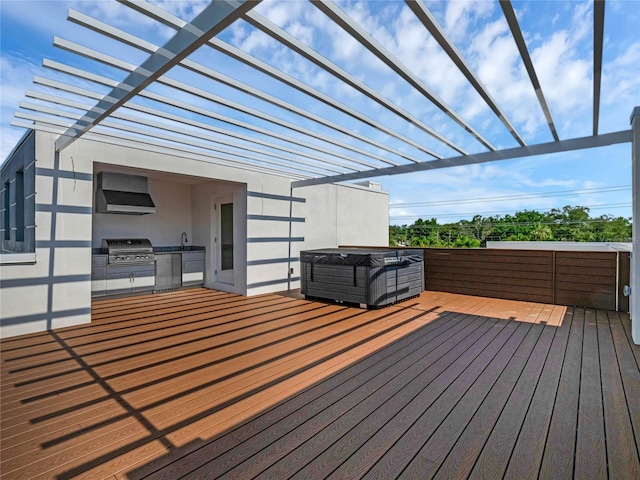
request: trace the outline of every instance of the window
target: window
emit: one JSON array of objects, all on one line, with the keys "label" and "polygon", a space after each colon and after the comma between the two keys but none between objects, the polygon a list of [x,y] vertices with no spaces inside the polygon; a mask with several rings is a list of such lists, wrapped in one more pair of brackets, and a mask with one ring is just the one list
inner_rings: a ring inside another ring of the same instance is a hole
[{"label": "window", "polygon": [[4,240],[11,240],[10,229],[11,225],[10,216],[10,182],[6,182],[4,186],[3,216],[4,218],[3,226],[4,232]]},{"label": "window", "polygon": [[25,238],[25,205],[24,182],[24,174],[22,170],[16,172],[15,183],[15,212],[16,242],[24,242]]},{"label": "window", "polygon": [[233,203],[221,204],[221,219],[220,223],[221,229],[220,235],[221,239],[221,270],[233,270],[233,264]]}]

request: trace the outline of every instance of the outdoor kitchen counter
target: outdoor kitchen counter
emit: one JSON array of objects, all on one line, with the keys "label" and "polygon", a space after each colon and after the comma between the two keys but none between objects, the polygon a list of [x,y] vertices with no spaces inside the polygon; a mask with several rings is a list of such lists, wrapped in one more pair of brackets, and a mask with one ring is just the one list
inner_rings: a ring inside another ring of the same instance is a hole
[{"label": "outdoor kitchen counter", "polygon": [[166,246],[162,247],[154,247],[152,251],[156,254],[161,253],[177,253],[181,252],[200,251],[204,252],[207,249],[203,246],[183,246],[185,247],[177,246]]},{"label": "outdoor kitchen counter", "polygon": [[[150,271],[138,272],[138,277],[130,276],[126,266],[118,266],[118,277],[123,277],[116,281],[116,277],[108,266],[107,248],[94,248],[92,258],[92,297],[140,292],[161,291],[170,289],[204,284],[205,254],[206,250],[205,246],[185,246],[182,250],[181,246],[165,246],[163,247],[154,247],[153,251],[156,257],[170,254],[175,255],[180,255],[180,260],[173,268],[177,271],[171,273],[177,275],[179,282],[172,281],[170,285],[158,284],[158,273],[157,264],[147,267]],[[139,278],[142,273],[146,276],[155,274],[155,280],[151,283],[147,282],[142,286],[135,286],[135,278]],[[134,279],[130,289],[123,285],[123,281],[130,278]],[[131,266],[132,272],[141,267]]]},{"label": "outdoor kitchen counter", "polygon": [[[164,253],[168,253],[188,251],[206,251],[206,247],[202,246],[186,246],[182,247],[178,245],[176,246],[171,246],[153,247],[153,254]],[[108,249],[106,248],[92,248],[92,255],[108,255]]]}]

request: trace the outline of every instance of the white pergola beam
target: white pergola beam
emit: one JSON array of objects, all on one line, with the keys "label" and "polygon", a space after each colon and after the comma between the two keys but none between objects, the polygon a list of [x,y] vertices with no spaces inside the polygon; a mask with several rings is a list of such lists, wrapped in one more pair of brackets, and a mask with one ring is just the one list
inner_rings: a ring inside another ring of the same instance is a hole
[{"label": "white pergola beam", "polygon": [[467,152],[450,140],[442,135],[408,112],[395,104],[359,80],[288,33],[256,12],[250,10],[243,18],[253,26],[260,30],[342,81],[398,116],[461,154],[466,154]]},{"label": "white pergola beam", "polygon": [[[319,163],[323,165],[331,165],[341,170],[358,170],[326,157],[321,157],[310,153],[295,149],[230,130],[199,122],[201,128],[229,137],[241,140],[249,144],[262,146],[294,155],[299,163],[306,164],[313,166]],[[218,120],[210,111],[190,104],[148,92],[141,92],[138,96],[188,112],[194,113],[211,119]],[[45,59],[42,65],[48,68],[54,69],[60,72],[108,86],[118,83],[113,80],[53,61]],[[166,116],[171,114],[140,105],[129,101],[124,107],[131,109],[158,116]],[[27,96],[49,102],[59,103],[53,97],[43,93],[28,92]],[[172,119],[185,124],[192,124],[193,120],[180,116],[171,115]],[[38,83],[55,88],[61,89],[62,85],[51,81],[43,84],[37,76]],[[311,159],[318,163],[306,162],[303,158]]]},{"label": "white pergola beam", "polygon": [[339,182],[358,179],[400,174],[489,162],[564,152],[631,142],[632,134],[631,130],[617,132],[595,136],[591,136],[528,146],[466,155],[420,163],[379,169],[295,182],[291,185],[295,188],[305,186]]},{"label": "white pergola beam", "polygon": [[[317,53],[271,22],[255,12],[251,12],[250,16],[244,17],[248,22],[265,33],[351,86],[404,120],[457,151],[464,154],[464,150],[422,122],[417,118],[368,87],[350,74]],[[223,53],[276,79],[337,109],[409,144],[437,158],[443,157],[435,152],[361,114],[279,70],[227,43],[217,38],[212,38],[209,42],[210,46]],[[117,0],[167,26],[178,29],[186,23],[182,20],[145,1]]]},{"label": "white pergola beam", "polygon": [[526,145],[524,140],[520,135],[477,76],[469,64],[467,63],[462,54],[453,43],[423,2],[422,0],[405,0],[405,2],[433,37],[487,104],[522,147]]},{"label": "white pergola beam", "polygon": [[[368,137],[276,97],[251,86],[234,78],[230,77],[189,59],[185,59],[180,62],[180,66],[200,75],[218,82],[278,107],[284,110],[295,114],[362,142],[393,154],[412,162],[417,163],[426,159],[419,159],[414,156],[396,149],[386,144]],[[155,53],[160,47],[125,32],[74,10],[70,10],[68,16],[69,20],[103,35],[149,53]]]},{"label": "white pergola beam", "polygon": [[[149,92],[141,92],[140,96],[149,99],[214,119],[223,122],[243,128],[290,143],[295,144],[313,150],[325,153],[333,157],[341,157],[341,155],[318,146],[314,146],[300,140],[280,134],[217,114],[205,109],[174,100],[170,100],[160,95]],[[321,163],[325,163],[349,170],[358,170],[347,165],[343,162],[337,162],[331,158],[323,157],[285,147],[224,129],[218,129],[219,133],[233,137],[243,139],[256,144],[261,144],[302,157],[311,159]],[[73,86],[57,81],[36,76],[33,82],[51,88],[98,100],[103,96],[99,93]],[[27,91],[27,96],[55,103],[54,97]],[[125,106],[132,108],[128,102]],[[350,160],[347,156],[344,160]]]},{"label": "white pergola beam", "polygon": [[[385,126],[369,117],[338,101],[282,71],[217,38],[213,38],[208,42],[209,46],[230,57],[267,75],[276,80],[355,119],[403,142],[436,158],[443,158],[440,154],[397,132]],[[164,11],[157,7],[146,2],[132,2],[128,0],[119,0],[119,1],[169,27],[177,29],[182,28],[185,22],[176,16]]]},{"label": "white pergola beam", "polygon": [[[269,114],[261,112],[255,109],[227,99],[191,85],[164,76],[156,78],[156,83],[169,86],[237,111],[296,132],[344,149],[387,165],[396,165],[400,163],[372,152],[368,151],[315,131],[281,119]],[[54,46],[63,46],[66,50],[130,72],[134,66],[118,59],[63,39],[54,38]],[[332,155],[343,158],[348,161],[374,168],[380,166],[357,157],[345,156],[333,151]]]},{"label": "white pergola beam", "polygon": [[495,150],[494,146],[468,122],[458,114],[442,99],[430,89],[396,57],[330,0],[310,0],[312,4],[320,10],[361,44],[428,100],[471,135],[489,150]]},{"label": "white pergola beam", "polygon": [[[310,175],[302,175],[241,162],[234,158],[226,159],[220,156],[215,156],[170,142],[160,142],[156,139],[149,139],[144,136],[128,136],[118,130],[114,131],[98,126],[83,135],[84,139],[128,147],[155,153],[163,153],[192,159],[210,164],[230,167],[255,172],[268,174],[293,179],[301,179],[310,178]],[[12,126],[42,131],[60,135],[67,129],[70,124],[50,119],[42,118],[38,120],[24,121],[16,118],[11,121]]]},{"label": "white pergola beam", "polygon": [[[301,167],[304,163],[299,162],[297,158],[278,155],[258,149],[226,141],[192,130],[177,127],[123,113],[120,111],[112,113],[111,118],[123,120],[133,124],[142,125],[179,134],[191,138],[206,140],[208,144],[181,142],[214,152],[260,162],[314,175],[325,175],[329,172],[337,173],[337,171],[325,166],[312,165]],[[79,119],[81,115],[44,106],[21,102],[20,108],[74,120]],[[127,130],[120,125],[106,120],[101,125],[113,128]],[[86,110],[86,108],[70,105],[62,99],[58,99],[58,104]],[[147,112],[156,117],[171,119],[169,114],[157,115]],[[269,159],[246,153],[246,151],[273,158]],[[219,144],[226,145],[238,150],[232,150],[218,146]],[[30,118],[23,116],[19,112],[15,114],[17,118]],[[193,127],[203,128],[194,121]],[[122,107],[129,108],[129,103]],[[38,96],[29,95],[34,98]]]},{"label": "white pergola beam", "polygon": [[594,64],[593,69],[593,135],[597,135],[599,128],[599,114],[601,90],[601,78],[604,34],[605,4],[605,0],[594,0],[594,47],[593,60]]},{"label": "white pergola beam", "polygon": [[[273,153],[247,145],[242,145],[219,138],[206,136],[213,144],[222,144],[243,150],[250,151],[296,164],[307,165],[314,170],[321,169],[325,172],[342,173],[346,170],[354,171],[356,169],[344,167],[339,163],[340,171],[326,165],[333,165],[330,160],[319,157],[315,157],[316,163],[308,162],[299,158],[305,152],[288,151],[296,157],[292,157]],[[180,123],[191,125],[204,130],[208,130],[217,133],[221,130],[206,124],[158,110],[129,102],[122,107]],[[26,96],[32,98],[85,111],[89,106],[83,103],[46,94],[39,92],[27,91]],[[56,89],[92,98],[100,98],[100,94],[52,80],[36,77],[35,82]],[[135,123],[145,124],[145,120],[138,117],[126,116],[115,111],[111,116],[115,118],[120,118]],[[195,131],[175,128],[171,131],[196,138],[204,138]],[[255,144],[256,140],[245,136],[246,140]],[[163,123],[162,129],[170,129],[169,125]],[[277,148],[276,144],[272,144],[268,147]],[[228,132],[223,130],[222,135]],[[19,105],[24,108],[23,104]]]},{"label": "white pergola beam", "polygon": [[157,52],[153,54],[129,75],[118,87],[113,88],[111,92],[67,131],[58,138],[55,145],[56,151],[60,151],[107,117],[118,108],[172,68],[206,42],[260,2],[257,0],[216,0],[208,5],[193,21],[187,24],[181,29]]},{"label": "white pergola beam", "polygon": [[296,79],[287,73],[277,69],[237,48],[217,38],[213,38],[209,43],[210,46],[242,63],[255,69],[286,85],[299,91],[320,102],[361,122],[403,142],[435,158],[443,158],[442,155],[406,136],[389,128],[382,124],[308,85]]},{"label": "white pergola beam", "polygon": [[[286,121],[232,101],[185,83],[161,75],[156,81],[158,84],[162,84],[226,107],[282,127],[353,152],[363,156],[387,165],[397,165],[400,163],[364,150],[328,136]],[[276,137],[285,138],[290,142],[325,153],[331,156],[372,168],[380,166],[358,157],[350,156],[316,145],[300,140],[295,140],[288,136],[283,136],[269,130],[225,117],[225,121],[245,128]],[[126,71],[131,71],[135,66],[111,56],[56,37],[53,44],[68,51]],[[144,95],[144,92],[139,92],[139,95]]]},{"label": "white pergola beam", "polygon": [[[466,152],[423,123],[418,119],[380,95],[349,74],[298,41],[258,14],[253,13],[247,20],[254,23],[266,33],[343,81],[353,82],[352,86],[390,111],[421,130],[452,148],[460,153]],[[296,79],[290,75],[269,65],[268,64],[217,38],[213,38],[207,43],[213,48],[247,65],[340,111],[412,146],[436,158],[444,158],[440,154],[391,129],[377,122]],[[171,28],[179,29],[187,22],[145,1],[117,0],[121,3]]]},{"label": "white pergola beam", "polygon": [[551,115],[550,110],[545,98],[534,67],[527,48],[525,41],[510,0],[500,0],[500,4],[520,54],[541,107],[548,125],[555,140],[559,142],[559,137]]}]

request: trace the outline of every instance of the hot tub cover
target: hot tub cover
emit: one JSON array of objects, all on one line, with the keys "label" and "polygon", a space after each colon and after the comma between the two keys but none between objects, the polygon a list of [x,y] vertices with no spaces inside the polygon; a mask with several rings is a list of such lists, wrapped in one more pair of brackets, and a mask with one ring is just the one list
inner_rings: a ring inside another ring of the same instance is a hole
[{"label": "hot tub cover", "polygon": [[420,250],[405,250],[385,249],[385,250],[357,248],[329,248],[304,251],[300,252],[300,259],[302,263],[337,265],[362,266],[380,267],[394,265],[405,265],[423,261],[423,252]]}]

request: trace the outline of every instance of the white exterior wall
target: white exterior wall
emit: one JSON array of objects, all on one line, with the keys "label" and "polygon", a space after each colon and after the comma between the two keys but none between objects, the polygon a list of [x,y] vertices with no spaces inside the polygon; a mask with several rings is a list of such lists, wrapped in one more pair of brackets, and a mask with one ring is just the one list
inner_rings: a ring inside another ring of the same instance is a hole
[{"label": "white exterior wall", "polygon": [[69,155],[62,155],[58,160],[54,154],[53,138],[49,135],[37,134],[35,147],[36,169],[36,261],[27,265],[0,265],[0,277],[2,284],[0,291],[0,336],[4,337],[58,328],[90,321],[91,230],[92,174],[92,163],[86,159],[74,156],[73,163]]},{"label": "white exterior wall", "polygon": [[[100,247],[103,238],[133,237],[150,239],[154,246],[180,245],[181,232],[186,232],[190,244],[206,247],[205,286],[246,295],[278,291],[299,287],[299,252],[304,249],[332,247],[342,244],[388,245],[388,195],[384,192],[356,186],[330,185],[306,187],[293,190],[294,202],[289,201],[292,193],[290,179],[158,152],[80,139],[62,151],[58,160],[54,154],[54,135],[36,131],[36,264],[0,265],[0,277],[3,283],[0,296],[2,322],[0,328],[0,338],[90,322],[91,294],[91,249]],[[149,181],[149,191],[156,204],[157,214],[138,216],[99,214],[94,211],[95,175],[104,170],[145,175]],[[213,205],[228,198],[234,202],[234,275],[232,284],[220,282],[217,273],[216,243],[218,220]]]},{"label": "white exterior wall", "polygon": [[389,246],[389,201],[388,192],[349,184],[329,184],[297,188],[293,190],[295,196],[306,197],[306,220],[305,224],[306,238],[302,249],[330,248],[347,245],[358,246]]},{"label": "white exterior wall", "polygon": [[351,185],[336,185],[337,223],[337,245],[376,246],[389,246],[389,206],[388,193],[378,190],[373,190],[363,187]]}]

